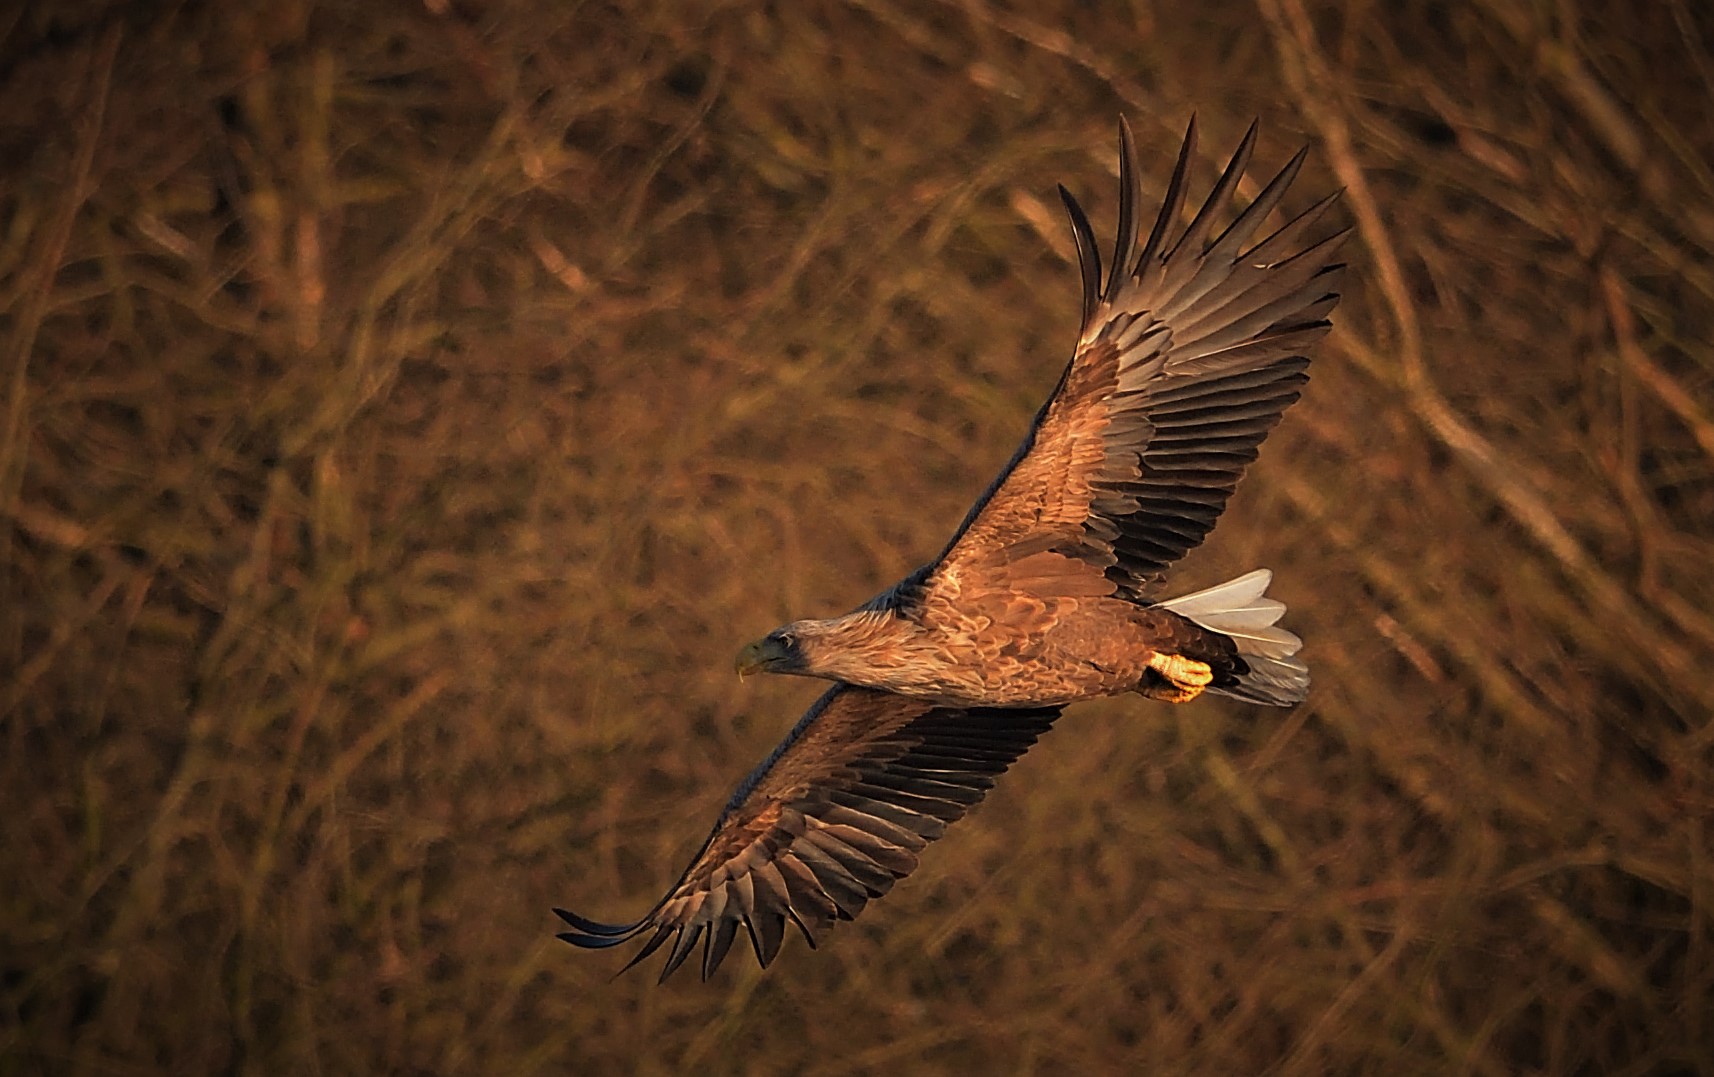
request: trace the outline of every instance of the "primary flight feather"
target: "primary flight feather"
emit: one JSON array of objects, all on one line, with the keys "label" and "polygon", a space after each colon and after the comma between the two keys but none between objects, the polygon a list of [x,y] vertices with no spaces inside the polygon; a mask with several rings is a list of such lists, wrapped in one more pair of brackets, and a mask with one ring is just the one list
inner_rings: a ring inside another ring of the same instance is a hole
[{"label": "primary flight feather", "polygon": [[1328,330],[1344,265],[1334,260],[1346,231],[1314,238],[1316,226],[1339,195],[1325,197],[1258,241],[1255,237],[1297,175],[1307,150],[1298,152],[1243,211],[1232,214],[1233,199],[1256,142],[1254,124],[1190,224],[1180,225],[1197,132],[1192,121],[1155,225],[1139,244],[1140,184],[1131,130],[1122,120],[1118,237],[1105,284],[1093,231],[1076,201],[1061,187],[1075,236],[1082,276],[1082,329],[1074,356],[1013,459],[978,502],[939,557],[847,616],[789,623],[741,651],[738,669],[816,676],[960,706],[1054,705],[1129,691],[1181,703],[1206,690],[1255,703],[1290,706],[1304,698],[1309,681],[1296,636],[1276,626],[1285,606],[1264,596],[1271,577],[1264,569],[1177,600],[1157,599],[1166,569],[1206,538],[1263,440],[1307,381],[1307,349]]}]

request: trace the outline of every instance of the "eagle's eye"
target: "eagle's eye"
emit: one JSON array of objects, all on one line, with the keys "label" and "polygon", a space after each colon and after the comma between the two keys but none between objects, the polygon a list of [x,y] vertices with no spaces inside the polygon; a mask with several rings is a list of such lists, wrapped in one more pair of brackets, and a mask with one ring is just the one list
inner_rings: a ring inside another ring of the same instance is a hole
[{"label": "eagle's eye", "polygon": [[777,641],[782,648],[789,650],[795,649],[796,645],[796,639],[791,633],[782,633],[777,637]]}]

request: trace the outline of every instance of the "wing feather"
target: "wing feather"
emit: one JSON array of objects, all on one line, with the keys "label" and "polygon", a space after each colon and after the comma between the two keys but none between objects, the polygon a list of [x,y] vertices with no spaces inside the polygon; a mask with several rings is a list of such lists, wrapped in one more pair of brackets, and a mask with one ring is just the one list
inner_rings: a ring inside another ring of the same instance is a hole
[{"label": "wing feather", "polygon": [[786,910],[791,908],[788,886],[774,865],[765,865],[756,872],[743,877],[756,880],[757,912],[751,917],[752,939],[759,963],[764,968],[775,958],[783,942],[786,919]]},{"label": "wing feather", "polygon": [[840,914],[837,902],[828,894],[810,867],[796,857],[783,859],[769,867],[782,881],[787,896],[781,907],[797,925],[811,946],[817,945],[817,933],[830,927]]},{"label": "wing feather", "polygon": [[702,978],[705,982],[724,959],[735,941],[739,927],[747,922],[747,918],[741,915],[721,917],[714,925],[702,966]]},{"label": "wing feather", "polygon": [[867,902],[868,896],[858,882],[835,861],[811,841],[795,842],[789,856],[810,871],[823,894],[833,900],[839,919],[854,919]]},{"label": "wing feather", "polygon": [[941,557],[899,592],[924,600],[940,587],[968,596],[971,586],[1026,584],[1040,594],[1088,595],[1091,585],[1067,574],[1009,577],[1002,571],[1033,551],[1049,550],[1074,560],[1111,592],[1142,598],[1156,590],[1165,569],[1206,538],[1262,442],[1307,381],[1305,350],[1327,331],[1344,266],[1335,260],[1348,229],[1317,239],[1318,225],[1341,194],[1330,194],[1250,246],[1302,170],[1308,147],[1293,156],[1242,211],[1232,211],[1258,139],[1253,123],[1201,207],[1180,232],[1197,132],[1193,117],[1149,237],[1138,247],[1141,192],[1131,128],[1121,120],[1120,206],[1110,272],[1103,287],[1100,255],[1085,213],[1062,188],[1079,254],[1084,305],[1079,347],[1017,453],[964,520]]},{"label": "wing feather", "polygon": [[603,949],[641,937],[648,939],[626,969],[667,946],[662,980],[687,961],[701,941],[701,973],[708,979],[728,955],[741,927],[747,933],[759,964],[765,967],[778,955],[787,921],[796,925],[812,947],[837,920],[851,919],[917,867],[919,852],[966,812],[1057,718],[1058,708],[994,709],[950,707],[838,684],[816,702],[766,762],[742,782],[697,856],[657,907],[633,924],[610,924],[555,909],[570,929],[559,936],[581,948]]},{"label": "wing feather", "polygon": [[664,982],[667,977],[681,965],[693,950],[697,941],[701,938],[706,926],[696,922],[677,928],[675,942],[664,965],[658,982]]},{"label": "wing feather", "polygon": [[1079,262],[1080,274],[1083,293],[1082,316],[1085,323],[1092,319],[1101,299],[1101,256],[1086,215],[1067,189],[1062,184],[1058,189],[1071,221]]}]

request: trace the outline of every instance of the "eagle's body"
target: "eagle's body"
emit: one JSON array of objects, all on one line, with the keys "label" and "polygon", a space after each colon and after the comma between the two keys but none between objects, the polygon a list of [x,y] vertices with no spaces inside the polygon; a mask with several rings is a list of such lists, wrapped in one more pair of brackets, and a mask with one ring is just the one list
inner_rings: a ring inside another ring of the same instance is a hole
[{"label": "eagle's body", "polygon": [[1158,598],[1166,568],[1205,538],[1264,437],[1307,380],[1305,349],[1327,330],[1341,267],[1332,261],[1340,235],[1310,242],[1310,231],[1333,198],[1324,199],[1258,243],[1250,242],[1298,171],[1302,152],[1218,234],[1254,142],[1253,127],[1193,223],[1179,232],[1186,172],[1194,151],[1193,123],[1155,226],[1139,245],[1137,172],[1129,129],[1122,124],[1121,197],[1113,269],[1103,288],[1099,254],[1086,218],[1064,189],[1082,266],[1084,322],[1075,354],[1018,451],[936,559],[849,615],[789,623],[743,650],[739,667],[820,677],[839,682],[814,704],[771,757],[741,783],[697,857],[655,909],[631,924],[603,924],[561,910],[572,944],[601,949],[646,936],[632,964],[670,943],[663,980],[703,942],[702,972],[709,976],[744,931],[764,967],[775,957],[788,922],[813,942],[836,919],[848,919],[915,868],[919,851],[965,811],[1053,723],[1063,703],[1131,691],[1181,703],[1206,690],[1257,703],[1288,705],[1302,699],[1309,684],[1297,637],[1275,626],[1285,607],[1263,594],[1271,577],[1264,569],[1179,599]]},{"label": "eagle's body", "polygon": [[1019,450],[936,560],[846,617],[789,623],[744,650],[739,668],[816,676],[950,704],[977,706],[1054,704],[1129,691],[1182,702],[1206,689],[1253,702],[1286,705],[1302,700],[1309,683],[1296,636],[1273,626],[1285,608],[1261,594],[1268,578],[1254,574],[1196,597],[1220,596],[1227,604],[1160,602],[1157,597],[1166,568],[1205,539],[1265,436],[1307,381],[1305,348],[1327,331],[1343,266],[1332,261],[1343,233],[1310,243],[1312,228],[1333,199],[1324,199],[1252,247],[1251,240],[1295,177],[1304,154],[1293,159],[1223,231],[1215,232],[1248,162],[1256,130],[1248,133],[1201,212],[1174,238],[1195,137],[1192,125],[1160,215],[1146,242],[1138,245],[1138,181],[1129,129],[1122,128],[1120,225],[1112,269],[1103,288],[1094,237],[1077,203],[1065,194],[1078,242],[1084,290],[1084,322],[1075,354]]},{"label": "eagle's body", "polygon": [[1032,559],[1045,570],[1064,573],[1066,588],[1049,594],[1040,587],[983,588],[966,594],[954,584],[918,598],[909,579],[851,615],[825,622],[801,622],[785,629],[799,653],[815,656],[815,675],[951,705],[978,706],[1057,705],[1129,691],[1172,695],[1151,663],[1160,655],[1181,655],[1210,666],[1217,684],[1237,684],[1240,658],[1231,638],[1207,629],[1165,607],[1138,603],[1107,593],[1067,594],[1075,583],[1101,580],[1064,564],[1063,555],[1038,554]]}]

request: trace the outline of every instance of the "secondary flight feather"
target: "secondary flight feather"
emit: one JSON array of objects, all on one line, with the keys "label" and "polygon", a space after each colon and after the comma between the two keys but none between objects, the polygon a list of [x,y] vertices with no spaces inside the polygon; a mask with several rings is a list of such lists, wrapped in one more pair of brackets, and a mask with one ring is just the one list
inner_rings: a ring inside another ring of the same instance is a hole
[{"label": "secondary flight feather", "polygon": [[764,967],[776,956],[789,923],[813,945],[835,921],[852,918],[917,866],[918,856],[1051,726],[1066,702],[1129,691],[1181,703],[1206,690],[1255,703],[1289,705],[1304,698],[1309,680],[1296,636],[1276,626],[1285,606],[1264,595],[1271,575],[1262,569],[1194,594],[1158,600],[1166,569],[1205,539],[1261,443],[1306,382],[1306,349],[1327,331],[1343,266],[1334,260],[1343,231],[1315,239],[1316,226],[1338,195],[1325,197],[1259,240],[1254,239],[1302,167],[1301,150],[1241,212],[1231,208],[1256,140],[1253,125],[1199,212],[1180,227],[1197,136],[1192,122],[1153,228],[1141,238],[1139,177],[1132,134],[1122,120],[1118,233],[1107,277],[1086,215],[1062,187],[1082,268],[1082,324],[1075,354],[1015,456],[973,507],[940,557],[844,618],[787,624],[741,652],[739,670],[792,673],[836,680],[768,759],[740,785],[690,866],[656,906],[634,923],[606,924],[558,909],[570,929],[559,937],[592,950],[644,939],[626,969],[665,948],[663,980],[697,952],[705,979],[743,936]]}]

